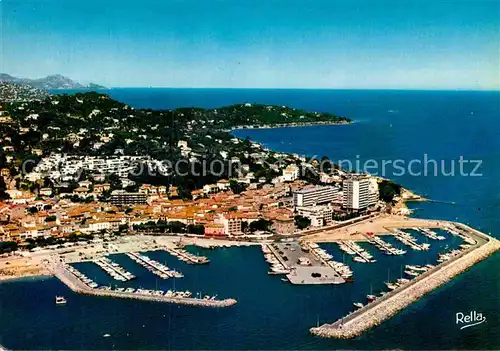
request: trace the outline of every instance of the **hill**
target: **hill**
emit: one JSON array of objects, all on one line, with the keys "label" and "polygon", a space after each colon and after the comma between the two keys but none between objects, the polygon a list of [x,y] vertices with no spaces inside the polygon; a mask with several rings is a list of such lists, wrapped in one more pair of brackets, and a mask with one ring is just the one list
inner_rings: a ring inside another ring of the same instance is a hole
[{"label": "hill", "polygon": [[43,100],[50,95],[46,92],[29,85],[13,83],[6,82],[0,81],[0,102],[17,102],[39,100]]},{"label": "hill", "polygon": [[8,74],[4,73],[0,73],[0,81],[3,82],[20,84],[29,85],[36,88],[44,90],[59,89],[101,89],[106,88],[100,85],[94,83],[84,84],[79,83],[67,77],[58,74],[54,75],[50,75],[46,77],[37,79],[20,78],[12,76]]}]

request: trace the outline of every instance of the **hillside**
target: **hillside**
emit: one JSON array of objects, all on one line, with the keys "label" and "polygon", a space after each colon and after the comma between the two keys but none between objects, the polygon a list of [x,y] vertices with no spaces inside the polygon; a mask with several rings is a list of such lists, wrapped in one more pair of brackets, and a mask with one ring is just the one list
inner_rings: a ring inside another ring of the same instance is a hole
[{"label": "hillside", "polygon": [[4,82],[29,85],[39,89],[45,90],[58,89],[101,89],[105,87],[94,83],[84,84],[79,83],[67,77],[58,74],[54,75],[50,75],[46,77],[37,79],[33,79],[23,78],[14,77],[4,73],[0,73],[0,81]]},{"label": "hillside", "polygon": [[28,85],[13,83],[4,82],[0,81],[0,102],[17,102],[39,100],[43,100],[50,95],[46,92],[36,88],[32,86]]}]

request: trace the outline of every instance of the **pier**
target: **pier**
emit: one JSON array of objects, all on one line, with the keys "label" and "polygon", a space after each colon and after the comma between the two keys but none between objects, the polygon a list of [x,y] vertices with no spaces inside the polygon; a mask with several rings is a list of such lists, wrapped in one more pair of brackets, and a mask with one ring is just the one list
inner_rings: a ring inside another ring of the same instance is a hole
[{"label": "pier", "polygon": [[456,223],[455,228],[458,234],[471,238],[476,244],[465,249],[455,256],[422,274],[410,282],[401,285],[395,289],[365,306],[355,311],[331,324],[326,324],[309,329],[312,334],[322,337],[345,339],[353,338],[361,334],[366,330],[380,324],[426,294],[437,288],[478,262],[486,258],[500,249],[500,243],[497,239],[493,238],[460,223]]},{"label": "pier", "polygon": [[126,255],[131,259],[162,279],[166,279],[174,277],[177,278],[182,278],[183,274],[174,270],[171,270],[166,266],[146,256],[141,255],[137,253],[131,252]]},{"label": "pier", "polygon": [[415,238],[408,233],[404,232],[400,230],[396,229],[393,233],[396,239],[408,246],[412,249],[417,251],[428,250],[428,249],[430,245],[428,244],[418,244]]},{"label": "pier", "polygon": [[446,237],[440,236],[438,236],[435,232],[428,228],[411,228],[414,230],[419,232],[423,235],[433,240],[444,240],[445,238]]},{"label": "pier", "polygon": [[102,257],[92,261],[112,277],[113,279],[121,281],[128,281],[136,278],[129,272],[128,272],[117,264],[105,257]]},{"label": "pier", "polygon": [[190,253],[183,249],[175,248],[166,248],[166,251],[170,254],[176,257],[180,260],[185,262],[189,264],[206,264],[210,263],[210,261],[207,257],[201,256],[197,256]]},{"label": "pier", "polygon": [[368,233],[364,235],[368,240],[368,241],[379,249],[385,254],[390,255],[403,255],[407,252],[406,251],[399,249],[395,248],[389,243],[383,240],[379,237],[374,235],[369,235]]},{"label": "pier", "polygon": [[349,240],[345,241],[341,241],[339,244],[340,249],[350,255],[354,255],[353,261],[364,263],[372,263],[376,262],[370,254],[359,246],[358,244],[353,241]]},{"label": "pier", "polygon": [[174,297],[158,292],[153,293],[146,291],[134,292],[100,289],[92,289],[68,270],[63,264],[57,263],[52,268],[55,276],[73,291],[77,293],[89,295],[141,300],[147,301],[162,302],[195,306],[212,307],[225,307],[232,306],[238,302],[234,299],[225,299],[221,300],[204,298],[182,297]]}]

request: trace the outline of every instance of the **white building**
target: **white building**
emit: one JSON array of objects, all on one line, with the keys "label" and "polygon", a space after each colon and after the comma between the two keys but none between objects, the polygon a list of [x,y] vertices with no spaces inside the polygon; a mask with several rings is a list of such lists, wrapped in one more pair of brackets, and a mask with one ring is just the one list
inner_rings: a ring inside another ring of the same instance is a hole
[{"label": "white building", "polygon": [[334,201],[340,190],[338,188],[331,186],[311,186],[313,187],[308,187],[298,190],[293,193],[294,207],[302,207],[311,206],[319,204],[325,204]]},{"label": "white building", "polygon": [[332,224],[332,219],[333,211],[330,206],[312,206],[308,207],[297,207],[296,209],[298,214],[311,220],[311,225],[314,227],[320,227]]},{"label": "white building", "polygon": [[357,176],[359,177],[354,177],[344,180],[343,185],[343,205],[345,208],[357,210],[364,209],[377,203],[378,199],[378,186],[376,178],[365,176]]},{"label": "white building", "polygon": [[283,181],[287,182],[291,182],[294,181],[299,178],[299,167],[296,165],[291,164],[293,165],[288,165],[283,171]]}]

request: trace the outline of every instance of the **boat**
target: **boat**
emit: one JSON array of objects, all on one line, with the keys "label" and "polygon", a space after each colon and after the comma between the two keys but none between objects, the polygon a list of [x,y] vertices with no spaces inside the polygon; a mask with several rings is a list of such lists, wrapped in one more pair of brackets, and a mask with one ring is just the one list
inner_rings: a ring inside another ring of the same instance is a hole
[{"label": "boat", "polygon": [[65,298],[61,296],[56,296],[55,298],[55,302],[57,305],[66,304],[66,302],[67,302]]},{"label": "boat", "polygon": [[285,278],[281,278],[281,281],[286,282],[289,280]]},{"label": "boat", "polygon": [[371,294],[367,295],[366,298],[370,301],[374,301],[376,298],[376,296]]},{"label": "boat", "polygon": [[358,308],[362,308],[364,305],[362,303],[358,302],[354,302],[353,305]]},{"label": "boat", "polygon": [[414,271],[407,270],[403,271],[408,275],[413,276],[415,277],[419,275],[419,273]]}]

